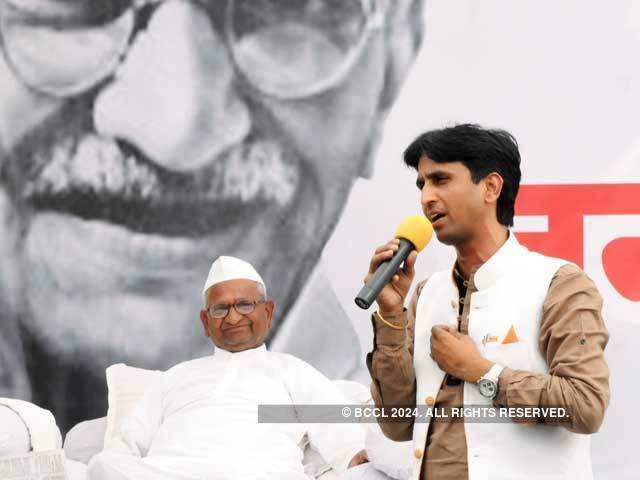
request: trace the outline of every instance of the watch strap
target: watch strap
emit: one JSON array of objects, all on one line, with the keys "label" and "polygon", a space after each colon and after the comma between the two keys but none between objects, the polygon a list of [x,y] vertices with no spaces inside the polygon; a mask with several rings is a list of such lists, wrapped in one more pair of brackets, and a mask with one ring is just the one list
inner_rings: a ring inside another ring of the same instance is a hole
[{"label": "watch strap", "polygon": [[484,374],[482,378],[486,378],[490,380],[491,380],[497,384],[499,383],[499,377],[504,368],[505,367],[499,364],[495,363],[494,363],[487,373]]}]

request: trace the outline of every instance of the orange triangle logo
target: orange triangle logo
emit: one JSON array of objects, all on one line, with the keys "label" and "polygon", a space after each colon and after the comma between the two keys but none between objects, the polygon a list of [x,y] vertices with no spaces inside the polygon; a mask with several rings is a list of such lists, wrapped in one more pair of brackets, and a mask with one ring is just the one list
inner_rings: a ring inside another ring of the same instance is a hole
[{"label": "orange triangle logo", "polygon": [[512,325],[504,338],[502,342],[502,344],[507,344],[519,342],[519,340],[517,336],[513,325]]}]

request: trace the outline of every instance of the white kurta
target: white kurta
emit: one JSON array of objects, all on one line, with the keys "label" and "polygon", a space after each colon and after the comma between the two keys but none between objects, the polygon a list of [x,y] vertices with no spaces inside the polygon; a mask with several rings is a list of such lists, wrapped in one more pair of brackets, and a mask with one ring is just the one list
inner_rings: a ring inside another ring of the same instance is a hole
[{"label": "white kurta", "polygon": [[167,478],[241,479],[251,478],[306,479],[299,444],[306,432],[311,443],[337,471],[343,471],[352,457],[364,447],[364,431],[359,424],[269,424],[257,422],[258,404],[343,404],[348,402],[330,380],[306,363],[288,354],[269,352],[263,347],[236,353],[216,349],[215,355],[182,363],[164,373],[160,388],[147,393],[132,415],[125,420],[116,438],[99,457],[103,463],[109,463],[127,479],[129,469],[136,480],[147,480],[140,476],[148,466],[151,478],[158,478],[158,472],[166,473]]}]

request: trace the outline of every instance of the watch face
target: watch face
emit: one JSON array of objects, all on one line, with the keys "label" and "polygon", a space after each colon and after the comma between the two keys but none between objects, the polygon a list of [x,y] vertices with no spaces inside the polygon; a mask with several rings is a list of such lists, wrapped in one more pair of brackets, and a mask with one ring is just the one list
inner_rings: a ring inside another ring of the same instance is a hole
[{"label": "watch face", "polygon": [[478,382],[480,393],[484,396],[488,398],[494,398],[497,394],[497,387],[496,383],[488,379],[482,379]]}]

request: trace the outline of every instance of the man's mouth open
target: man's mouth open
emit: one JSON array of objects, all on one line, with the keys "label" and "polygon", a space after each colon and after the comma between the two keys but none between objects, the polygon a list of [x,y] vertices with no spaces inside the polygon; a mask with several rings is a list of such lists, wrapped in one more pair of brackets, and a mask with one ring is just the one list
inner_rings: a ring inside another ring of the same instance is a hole
[{"label": "man's mouth open", "polygon": [[36,152],[32,164],[38,167],[37,173],[23,183],[21,193],[22,199],[39,211],[67,213],[85,220],[100,220],[123,227],[133,232],[155,234],[172,237],[198,237],[259,215],[268,206],[283,207],[290,203],[296,192],[300,175],[298,164],[289,161],[281,148],[273,142],[252,138],[212,161],[210,166],[188,175],[169,172],[158,168],[135,150],[113,140],[100,137],[94,134],[85,134],[78,138],[69,136],[56,142],[48,148]]},{"label": "man's mouth open", "polygon": [[442,213],[434,213],[429,215],[429,219],[434,227],[439,226],[444,222],[442,221],[446,218],[446,214]]}]

